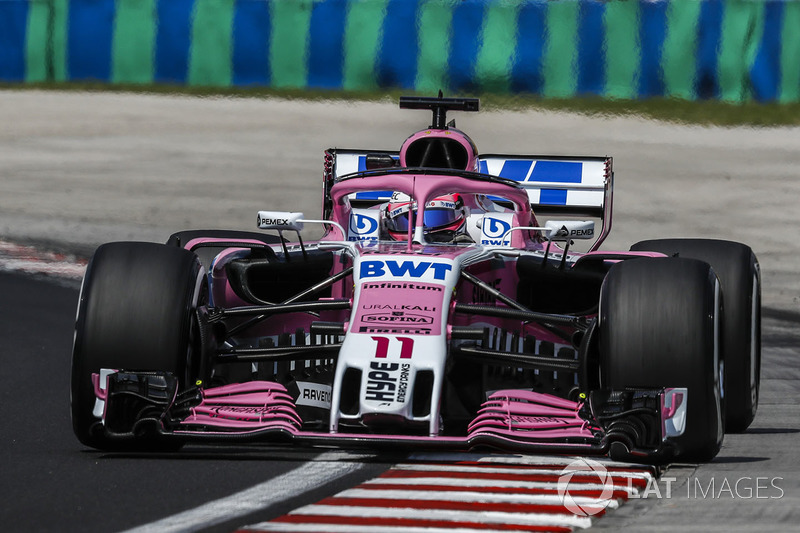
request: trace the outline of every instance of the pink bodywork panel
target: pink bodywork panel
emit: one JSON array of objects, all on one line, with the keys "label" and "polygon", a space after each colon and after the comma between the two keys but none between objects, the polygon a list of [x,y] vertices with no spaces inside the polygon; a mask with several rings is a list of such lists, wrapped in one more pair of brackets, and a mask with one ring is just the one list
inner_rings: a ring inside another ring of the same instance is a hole
[{"label": "pink bodywork panel", "polygon": [[429,335],[440,336],[442,329],[442,303],[446,293],[443,285],[429,283],[398,281],[364,281],[361,286],[361,295],[351,323],[352,327],[351,332],[357,332],[363,326],[372,330],[377,326],[388,325],[420,326],[430,330]]}]

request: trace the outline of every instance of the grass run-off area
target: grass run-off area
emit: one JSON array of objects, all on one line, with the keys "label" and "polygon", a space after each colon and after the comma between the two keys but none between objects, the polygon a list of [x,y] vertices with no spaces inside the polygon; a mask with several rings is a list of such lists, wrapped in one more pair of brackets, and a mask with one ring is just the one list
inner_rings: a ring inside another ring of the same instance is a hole
[{"label": "grass run-off area", "polygon": [[[524,94],[510,95],[484,94],[446,94],[446,96],[480,97],[483,110],[510,110],[533,109],[547,111],[570,112],[591,115],[637,116],[662,121],[701,125],[763,127],[786,126],[800,126],[800,102],[780,104],[751,102],[735,103],[712,100],[689,101],[680,99],[656,98],[637,100],[612,100],[589,96],[566,99],[546,99],[533,95]],[[413,95],[416,93],[395,89],[379,91],[360,92],[289,89],[275,89],[263,87],[225,88],[161,85],[140,85],[83,83],[13,84],[0,84],[0,89],[27,90],[108,91],[214,97],[269,98],[302,99],[306,100],[383,101],[397,102],[399,95]],[[435,96],[424,94],[416,94],[420,96]]]}]

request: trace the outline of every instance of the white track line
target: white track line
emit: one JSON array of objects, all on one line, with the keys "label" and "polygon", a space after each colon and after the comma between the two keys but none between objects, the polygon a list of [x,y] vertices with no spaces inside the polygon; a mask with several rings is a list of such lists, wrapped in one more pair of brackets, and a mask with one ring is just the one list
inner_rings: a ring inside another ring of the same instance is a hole
[{"label": "white track line", "polygon": [[[499,493],[476,491],[448,491],[444,490],[430,491],[416,491],[385,489],[354,488],[346,490],[336,495],[336,497],[349,498],[371,498],[394,499],[398,501],[410,499],[414,500],[471,501],[482,503],[509,503],[555,505],[563,505],[564,498],[555,493],[551,494],[533,494]],[[581,496],[571,496],[571,500],[578,505],[601,505],[613,509],[619,507],[619,501]]]},{"label": "white track line", "polygon": [[[377,478],[367,481],[363,485],[376,484],[399,485],[434,485],[468,487],[481,487],[528,488],[550,489],[555,493],[558,489],[558,482],[545,482],[502,480],[466,479],[443,477],[434,477],[430,478]],[[606,486],[599,483],[579,483],[570,486],[584,490],[604,490]],[[637,488],[623,484],[612,484],[614,490],[624,491],[631,495],[636,495],[640,492]]]},{"label": "white track line", "polygon": [[340,462],[335,460],[341,458],[341,454],[335,452],[330,455],[322,454],[313,461],[304,464],[282,475],[230,496],[209,502],[196,508],[129,530],[125,533],[147,533],[151,532],[166,533],[189,532],[208,527],[264,509],[274,504],[290,499],[357,470],[363,467],[363,463],[355,462]]},{"label": "white track line", "polygon": [[276,522],[264,522],[240,529],[241,531],[266,532],[274,531],[288,533],[318,533],[322,531],[329,533],[528,533],[528,530],[512,530],[505,528],[501,530],[495,529],[459,527],[443,527],[383,526],[369,525],[298,523]]},{"label": "white track line", "polygon": [[[591,526],[591,518],[578,516],[566,510],[563,514],[549,513],[523,513],[492,511],[470,511],[456,510],[426,509],[423,516],[427,520],[435,520],[459,522],[470,522],[478,524],[535,525],[554,526],[561,526],[585,528]],[[420,509],[412,508],[403,508],[402,503],[398,503],[398,507],[362,507],[326,505],[309,505],[293,511],[291,515],[310,515],[352,517],[385,518],[407,518],[415,513],[420,513]]]}]

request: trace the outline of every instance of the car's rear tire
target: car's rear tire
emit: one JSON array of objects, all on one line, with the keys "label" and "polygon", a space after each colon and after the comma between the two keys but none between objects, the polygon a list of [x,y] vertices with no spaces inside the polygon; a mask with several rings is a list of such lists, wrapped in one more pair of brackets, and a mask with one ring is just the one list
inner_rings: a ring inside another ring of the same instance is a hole
[{"label": "car's rear tire", "polygon": [[183,249],[154,243],[119,242],[100,245],[88,264],[79,299],[72,359],[71,402],[73,429],[82,444],[99,449],[142,448],[172,448],[175,441],[166,442],[152,437],[123,440],[107,438],[93,413],[96,399],[91,375],[103,369],[170,372],[177,376],[182,387],[189,376],[194,346],[194,310],[198,304],[203,284],[202,272],[197,256]]},{"label": "car's rear tire", "polygon": [[761,355],[761,332],[760,271],[758,262],[750,247],[740,243],[718,240],[696,239],[663,239],[639,242],[630,249],[640,251],[656,251],[667,255],[698,259],[711,265],[719,279],[722,288],[724,309],[721,331],[723,374],[723,399],[727,432],[740,432],[747,429],[755,417],[758,405]]},{"label": "car's rear tire", "polygon": [[720,449],[724,433],[719,383],[718,352],[719,287],[715,274],[708,264],[697,260],[678,258],[642,258],[628,260],[616,265],[609,271],[601,290],[598,324],[601,386],[613,389],[679,387],[688,389],[686,428],[682,436],[671,438],[677,446],[677,460],[704,462],[712,459]]}]

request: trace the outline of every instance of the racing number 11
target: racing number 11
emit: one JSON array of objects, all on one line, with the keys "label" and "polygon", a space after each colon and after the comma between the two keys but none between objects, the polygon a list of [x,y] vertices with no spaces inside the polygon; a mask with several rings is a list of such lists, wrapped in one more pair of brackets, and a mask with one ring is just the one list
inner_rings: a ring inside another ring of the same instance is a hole
[{"label": "racing number 11", "polygon": [[[370,337],[377,342],[375,357],[378,358],[387,358],[390,340],[388,337],[374,336]],[[400,355],[400,359],[410,359],[412,356],[414,342],[413,338],[397,337],[397,340],[401,342]]]}]

